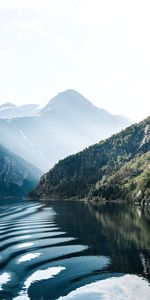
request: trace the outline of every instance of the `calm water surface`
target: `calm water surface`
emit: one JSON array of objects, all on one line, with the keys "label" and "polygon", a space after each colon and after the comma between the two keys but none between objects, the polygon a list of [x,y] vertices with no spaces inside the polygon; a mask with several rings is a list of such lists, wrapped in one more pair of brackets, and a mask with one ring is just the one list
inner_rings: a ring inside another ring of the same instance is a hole
[{"label": "calm water surface", "polygon": [[[142,300],[150,299],[150,290],[149,286],[150,278],[150,213],[137,207],[131,207],[119,204],[104,204],[100,206],[79,202],[51,202],[47,205],[36,202],[21,201],[10,199],[11,200],[0,200],[0,299],[35,300],[68,299],[105,299],[101,293],[108,294],[111,287],[110,293],[116,293],[116,299],[130,299],[128,298],[117,298],[117,293],[121,293],[121,283],[124,279],[123,285],[132,287],[132,282],[135,295],[132,299],[139,299],[135,294],[136,287],[143,283],[139,292]],[[94,292],[90,291],[87,298],[84,293],[92,282],[91,288]],[[120,285],[114,287],[115,282]],[[97,290],[97,285],[100,290],[100,294]],[[113,282],[112,277],[116,278]]]}]

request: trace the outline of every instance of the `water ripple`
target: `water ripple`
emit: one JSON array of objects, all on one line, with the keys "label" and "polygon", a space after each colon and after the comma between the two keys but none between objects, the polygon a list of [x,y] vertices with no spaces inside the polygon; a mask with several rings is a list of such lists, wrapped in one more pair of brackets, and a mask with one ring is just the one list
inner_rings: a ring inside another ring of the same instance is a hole
[{"label": "water ripple", "polygon": [[[91,219],[91,214],[90,210],[85,215],[81,209],[81,204],[78,203],[78,210],[74,212],[75,204],[56,204],[49,206],[39,203],[33,203],[26,201],[19,201],[18,203],[7,205],[3,204],[0,211],[0,299],[10,300],[45,300],[68,299],[121,299],[120,296],[125,297],[122,287],[122,283],[128,279],[127,289],[129,285],[130,276],[123,279],[124,273],[124,269],[131,265],[130,249],[133,244],[133,240],[128,248],[124,251],[125,244],[122,237],[120,244],[117,232],[115,231],[116,245],[113,240],[114,227],[110,232],[110,236],[107,237],[106,232],[112,225],[112,214],[106,223],[106,212],[102,218],[102,212],[97,216],[98,222]],[[147,273],[149,272],[149,260],[142,257],[146,252],[143,250],[140,257]],[[141,284],[141,290],[139,287],[140,298],[144,300],[144,291]],[[121,259],[117,262],[121,245],[123,247]],[[113,294],[112,298],[107,297],[108,290]],[[102,225],[99,230],[98,223],[102,220]],[[136,281],[131,279],[135,289],[136,285]],[[134,254],[137,255],[136,251],[134,246]],[[112,280],[107,278],[117,278]],[[118,294],[120,289],[122,294]],[[129,261],[127,258],[129,252]],[[141,283],[142,279],[137,282]],[[108,236],[110,231],[107,231]]]},{"label": "water ripple", "polygon": [[38,204],[22,203],[24,204],[8,208],[8,205],[1,210],[0,227],[0,267],[2,271],[0,275],[0,284],[1,294],[4,299],[30,299],[28,292],[35,283],[53,279],[57,275],[66,269],[66,261],[70,260],[70,263],[75,258],[84,255],[86,252],[87,246],[78,244],[76,237],[68,236],[67,232],[61,230],[60,226],[55,221],[55,211],[50,207],[45,207],[44,205]]}]

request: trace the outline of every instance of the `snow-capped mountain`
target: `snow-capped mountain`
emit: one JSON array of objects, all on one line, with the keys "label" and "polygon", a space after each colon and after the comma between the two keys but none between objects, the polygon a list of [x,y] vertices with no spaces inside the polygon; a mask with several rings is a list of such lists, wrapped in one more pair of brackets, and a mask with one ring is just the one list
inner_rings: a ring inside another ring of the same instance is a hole
[{"label": "snow-capped mountain", "polygon": [[60,93],[55,97],[39,112],[33,116],[8,119],[0,119],[0,143],[1,143],[12,151],[16,153],[42,170],[47,170],[60,160],[69,155],[77,152],[88,146],[101,140],[119,131],[129,125],[130,121],[126,118],[121,116],[115,116],[106,111],[95,106],[79,93],[73,90],[67,90],[67,91]]},{"label": "snow-capped mountain", "polygon": [[0,118],[5,119],[10,119],[18,117],[22,117],[33,116],[37,114],[38,114],[41,109],[39,105],[37,104],[30,104],[19,106],[16,105],[12,103],[6,103],[2,105],[0,105]]}]

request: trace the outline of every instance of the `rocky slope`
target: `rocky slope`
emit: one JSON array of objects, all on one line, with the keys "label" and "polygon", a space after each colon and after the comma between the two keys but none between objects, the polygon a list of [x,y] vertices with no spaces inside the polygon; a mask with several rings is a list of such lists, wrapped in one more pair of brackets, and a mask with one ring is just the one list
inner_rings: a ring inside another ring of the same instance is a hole
[{"label": "rocky slope", "polygon": [[84,197],[93,198],[97,197],[99,199],[104,198],[108,200],[120,198],[128,198],[132,196],[142,199],[142,197],[149,197],[149,183],[150,171],[149,167],[150,135],[150,117],[139,123],[140,124],[135,124],[108,139],[86,149],[78,154],[70,156],[56,164],[54,168],[44,175],[35,189],[28,195],[32,198],[51,199],[86,198]]},{"label": "rocky slope", "polygon": [[23,196],[27,194],[35,185],[38,181],[41,175],[41,172],[30,164],[25,161],[24,160],[13,153],[10,152],[2,146],[0,144],[0,197],[13,196]]},{"label": "rocky slope", "polygon": [[50,101],[37,115],[29,117],[22,117],[5,120],[0,118],[0,143],[4,145],[7,148],[16,153],[42,170],[46,171],[61,159],[71,154],[75,153],[96,142],[107,137],[130,124],[129,120],[121,116],[113,116],[105,110],[95,106],[84,97],[74,90],[68,90],[59,94]]}]

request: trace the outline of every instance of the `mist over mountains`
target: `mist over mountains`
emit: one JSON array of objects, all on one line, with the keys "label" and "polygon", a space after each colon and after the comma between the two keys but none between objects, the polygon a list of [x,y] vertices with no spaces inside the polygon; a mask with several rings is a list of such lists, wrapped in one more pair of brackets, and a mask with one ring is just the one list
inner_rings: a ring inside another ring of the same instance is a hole
[{"label": "mist over mountains", "polygon": [[95,199],[100,202],[104,200],[110,201],[118,199],[127,200],[131,202],[136,201],[140,203],[150,203],[150,116],[143,121],[133,125],[103,141],[100,142],[74,155],[69,156],[58,163],[48,172],[42,176],[37,186],[30,194],[31,199],[42,199],[46,200],[55,199],[59,200],[66,199]]},{"label": "mist over mountains", "polygon": [[128,119],[122,116],[116,116],[111,114],[105,110],[95,106],[83,96],[74,90],[66,90],[50,100],[48,104],[44,108],[40,109],[38,105],[27,105],[19,107],[9,103],[0,106],[0,143],[10,150],[14,152],[43,171],[47,170],[61,159],[69,155],[77,152],[90,145],[115,133],[128,126],[130,122]]},{"label": "mist over mountains", "polygon": [[24,117],[37,115],[37,114],[40,110],[40,105],[36,104],[30,104],[19,106],[16,105],[12,103],[6,103],[2,105],[0,105],[0,118],[4,119],[8,119],[20,117]]},{"label": "mist over mountains", "polygon": [[20,157],[13,153],[9,151],[5,148],[0,145],[0,195],[1,197],[14,196],[14,197],[21,196],[25,196],[34,186],[38,181],[41,175],[41,172],[37,168],[32,165],[28,163]]}]

